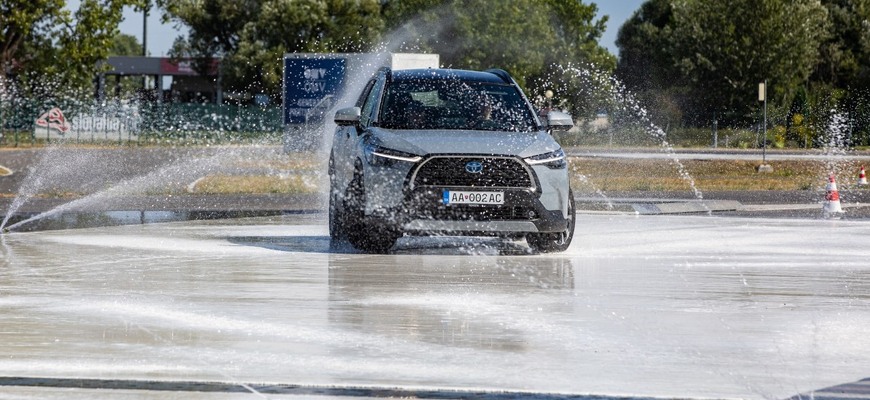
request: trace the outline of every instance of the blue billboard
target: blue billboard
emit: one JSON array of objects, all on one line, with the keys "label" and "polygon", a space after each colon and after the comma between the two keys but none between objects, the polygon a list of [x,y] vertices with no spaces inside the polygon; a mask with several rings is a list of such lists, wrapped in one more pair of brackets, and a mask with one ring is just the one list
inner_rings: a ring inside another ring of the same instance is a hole
[{"label": "blue billboard", "polygon": [[332,106],[340,95],[345,81],[346,63],[345,58],[334,58],[324,57],[308,58],[284,57],[284,124],[301,124],[322,122],[324,115]]}]

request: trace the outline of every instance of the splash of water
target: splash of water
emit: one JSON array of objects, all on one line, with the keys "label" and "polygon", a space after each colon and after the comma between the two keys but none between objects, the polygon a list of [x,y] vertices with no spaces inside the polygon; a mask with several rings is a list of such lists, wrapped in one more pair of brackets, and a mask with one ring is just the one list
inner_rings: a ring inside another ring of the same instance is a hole
[{"label": "splash of water", "polygon": [[697,200],[704,200],[703,193],[698,189],[692,176],[677,156],[673,146],[667,139],[666,132],[652,121],[647,111],[638,100],[616,77],[591,68],[585,68],[569,64],[565,66],[559,66],[561,72],[580,80],[592,87],[604,92],[616,107],[632,116],[648,135],[657,141],[661,150],[665,153],[676,168],[679,175],[688,185]]},{"label": "splash of water", "polygon": [[[849,178],[844,179],[841,175],[846,171],[855,169],[855,162],[850,160],[849,153],[850,153],[851,127],[849,118],[837,109],[831,109],[830,114],[822,144],[822,150],[824,154],[824,170],[820,172],[821,179],[819,179],[821,187],[826,187],[830,176],[834,176],[838,182],[844,182],[849,183]],[[837,190],[841,193],[845,193],[847,199],[852,192],[854,186],[847,184]],[[823,207],[823,218],[839,217],[836,213],[832,214],[825,212]],[[840,201],[846,201],[842,197]],[[850,175],[846,176],[854,178]]]},{"label": "splash of water", "polygon": [[[197,148],[176,151],[174,157],[160,165],[149,165],[148,169],[136,174],[128,174],[129,178],[119,179],[111,174],[94,176],[80,184],[92,188],[103,185],[99,190],[9,226],[10,231],[26,224],[69,211],[83,211],[104,210],[114,204],[130,204],[131,201],[140,203],[147,202],[153,206],[172,197],[174,193],[186,191],[190,183],[210,174],[235,174],[248,172],[252,167],[248,165],[252,160],[261,160],[270,151],[276,150],[255,147],[234,147],[201,149]],[[106,157],[104,152],[98,152],[102,157],[89,156],[81,157],[81,162],[97,158],[114,160],[105,164],[110,166],[125,162],[127,153]],[[254,166],[259,172],[275,175],[277,171]],[[135,207],[144,206],[136,203]],[[42,176],[35,179],[46,179]]]},{"label": "splash of water", "polygon": [[219,156],[205,159],[197,159],[187,160],[164,167],[142,176],[121,182],[104,190],[66,203],[47,211],[8,226],[10,231],[25,224],[68,211],[86,209],[95,205],[110,202],[114,199],[123,196],[141,193],[150,188],[159,188],[164,183],[178,180],[180,176],[191,173],[191,171],[205,171],[214,170],[220,160]]},{"label": "splash of water", "polygon": [[34,167],[27,174],[28,178],[33,177],[32,179],[26,179],[18,191],[0,225],[0,232],[4,231],[5,227],[12,216],[35,195],[42,189],[44,181],[56,172],[61,172],[64,170],[55,169],[51,168],[51,162],[53,153],[57,148],[57,144],[44,150],[40,159]]},{"label": "splash of water", "polygon": [[[0,225],[0,231],[13,229],[27,223],[67,211],[79,210],[109,200],[114,197],[132,194],[137,190],[156,189],[161,185],[172,180],[168,175],[181,175],[190,174],[191,169],[204,174],[216,172],[221,166],[216,161],[224,157],[219,154],[207,161],[180,162],[176,165],[168,165],[146,174],[133,179],[115,183],[116,177],[96,174],[92,171],[111,171],[121,167],[116,164],[124,160],[118,160],[113,164],[110,157],[106,158],[96,152],[78,151],[72,150],[65,152],[58,149],[66,149],[72,140],[53,141],[51,145],[42,151],[38,162],[28,171],[24,182],[19,189]],[[93,188],[108,185],[113,185],[97,192],[67,203],[7,227],[11,218],[24,206],[35,197],[45,190],[52,190],[52,185],[62,185],[71,181],[77,182],[79,187]],[[378,52],[364,55],[361,69],[348,76],[348,85],[342,97],[334,103],[333,107],[326,115],[331,115],[339,108],[353,103],[358,93],[377,69],[385,64],[390,55],[390,50],[399,47],[403,42],[397,41],[394,45],[384,44]],[[335,129],[335,123],[326,117],[323,125],[309,127],[304,136],[322,141],[318,161],[325,165],[332,138],[331,132]],[[178,121],[170,128],[174,132],[200,128],[195,121]],[[105,114],[104,108],[113,106],[105,104],[99,107],[94,107],[91,114]],[[319,181],[321,188],[325,180],[322,175]],[[325,166],[316,170],[325,170]],[[81,181],[89,178],[88,182]]]},{"label": "splash of water", "polygon": [[576,174],[575,176],[582,182],[587,185],[591,186],[596,195],[600,196],[606,203],[608,209],[610,210],[614,209],[615,206],[609,197],[592,182],[586,175],[582,174]]},{"label": "splash of water", "polygon": [[825,155],[825,163],[826,173],[831,174],[838,174],[842,168],[842,160],[848,156],[849,150],[847,140],[848,140],[849,122],[847,118],[841,113],[835,109],[831,111],[831,116],[826,129],[826,137],[823,143],[823,151]]}]

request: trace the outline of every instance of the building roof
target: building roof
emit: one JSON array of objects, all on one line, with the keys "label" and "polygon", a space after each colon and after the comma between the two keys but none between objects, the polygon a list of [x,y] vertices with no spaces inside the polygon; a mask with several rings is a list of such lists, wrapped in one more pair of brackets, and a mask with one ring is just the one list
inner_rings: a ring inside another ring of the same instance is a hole
[{"label": "building roof", "polygon": [[[167,57],[120,56],[108,57],[108,63],[113,69],[105,73],[107,75],[154,75],[177,76],[199,76],[200,74],[193,68],[194,60],[189,58],[177,60]],[[217,71],[219,63],[219,59],[211,59],[210,71],[209,75],[217,75]]]}]

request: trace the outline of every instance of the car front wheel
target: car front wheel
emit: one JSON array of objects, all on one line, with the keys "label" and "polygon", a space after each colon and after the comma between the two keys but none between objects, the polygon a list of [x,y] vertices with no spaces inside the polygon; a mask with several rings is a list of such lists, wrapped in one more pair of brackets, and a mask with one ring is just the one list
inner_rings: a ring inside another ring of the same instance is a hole
[{"label": "car front wheel", "polygon": [[568,201],[568,210],[567,215],[568,223],[565,231],[556,233],[543,233],[527,234],[526,239],[530,247],[538,253],[561,252],[567,250],[570,245],[573,238],[575,226],[575,208],[573,192],[569,190]]},{"label": "car front wheel", "polygon": [[346,234],[345,223],[345,217],[343,212],[337,205],[337,201],[334,194],[330,193],[329,200],[329,213],[328,217],[330,240],[338,240],[344,238]]},{"label": "car front wheel", "polygon": [[347,237],[352,246],[361,251],[369,253],[385,253],[395,245],[399,235],[395,230],[369,221],[365,215],[366,199],[365,190],[361,175],[357,174],[348,186],[345,199],[344,226]]}]

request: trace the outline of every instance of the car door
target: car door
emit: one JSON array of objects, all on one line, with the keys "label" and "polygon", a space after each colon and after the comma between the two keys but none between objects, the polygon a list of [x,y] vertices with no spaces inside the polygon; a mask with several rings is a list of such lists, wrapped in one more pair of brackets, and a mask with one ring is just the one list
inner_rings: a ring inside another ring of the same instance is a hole
[{"label": "car door", "polygon": [[369,92],[364,100],[361,110],[361,114],[359,126],[356,136],[350,135],[349,140],[354,143],[349,147],[353,153],[350,159],[352,163],[357,160],[364,161],[364,141],[370,128],[376,123],[379,104],[385,84],[386,79],[385,75],[382,71],[377,77]]},{"label": "car door", "polygon": [[[334,136],[331,151],[332,163],[330,170],[333,188],[343,194],[343,192],[352,177],[355,157],[354,149],[360,134],[360,128],[352,125],[346,125],[344,126],[337,126]],[[364,105],[377,81],[376,76],[367,83],[356,102],[355,106],[362,108]]]}]

